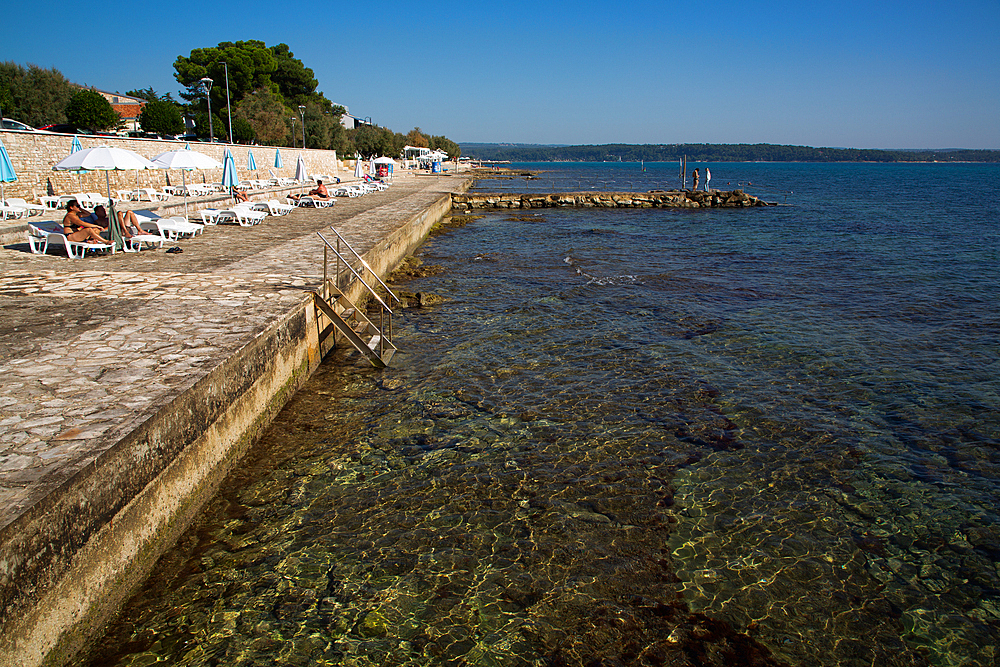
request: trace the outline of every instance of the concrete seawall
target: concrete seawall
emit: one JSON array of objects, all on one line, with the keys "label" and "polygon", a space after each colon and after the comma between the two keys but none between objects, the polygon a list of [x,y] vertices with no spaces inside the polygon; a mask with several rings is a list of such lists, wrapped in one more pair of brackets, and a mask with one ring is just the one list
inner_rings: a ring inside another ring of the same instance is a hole
[{"label": "concrete seawall", "polygon": [[169,255],[159,251],[76,260],[27,254],[20,245],[0,250],[0,308],[21,318],[0,326],[0,374],[7,378],[0,399],[0,665],[65,665],[139,585],[162,552],[171,545],[295,390],[314,371],[334,342],[331,326],[315,311],[310,290],[320,286],[323,247],[313,232],[333,224],[382,276],[421,244],[432,226],[450,211],[452,193],[467,189],[469,180],[459,177],[408,177],[385,192],[338,202],[332,209],[302,210],[253,228],[219,227],[182,244],[185,254]]}]

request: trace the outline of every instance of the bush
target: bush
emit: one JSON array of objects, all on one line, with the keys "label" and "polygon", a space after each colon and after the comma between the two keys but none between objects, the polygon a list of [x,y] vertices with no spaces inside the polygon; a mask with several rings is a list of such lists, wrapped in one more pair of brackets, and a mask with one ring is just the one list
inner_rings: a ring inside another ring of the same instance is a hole
[{"label": "bush", "polygon": [[82,89],[76,92],[69,101],[66,108],[66,116],[69,123],[79,128],[88,129],[92,131],[102,131],[115,128],[121,121],[119,114],[114,110],[109,102],[101,95],[93,90]]},{"label": "bush", "polygon": [[170,102],[158,100],[147,102],[139,118],[140,125],[143,131],[160,134],[181,134],[184,130],[184,122],[176,105]]}]

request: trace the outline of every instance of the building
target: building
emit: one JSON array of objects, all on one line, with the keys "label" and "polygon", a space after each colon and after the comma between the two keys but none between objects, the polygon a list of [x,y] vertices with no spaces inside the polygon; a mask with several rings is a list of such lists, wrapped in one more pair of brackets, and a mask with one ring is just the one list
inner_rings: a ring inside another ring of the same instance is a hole
[{"label": "building", "polygon": [[112,107],[121,117],[126,131],[139,131],[139,117],[146,103],[146,100],[116,93],[113,93],[93,88],[98,93],[108,100]]},{"label": "building", "polygon": [[371,117],[361,118],[351,115],[345,106],[341,105],[345,110],[344,114],[341,117],[341,124],[347,129],[356,129],[364,125],[372,125]]}]

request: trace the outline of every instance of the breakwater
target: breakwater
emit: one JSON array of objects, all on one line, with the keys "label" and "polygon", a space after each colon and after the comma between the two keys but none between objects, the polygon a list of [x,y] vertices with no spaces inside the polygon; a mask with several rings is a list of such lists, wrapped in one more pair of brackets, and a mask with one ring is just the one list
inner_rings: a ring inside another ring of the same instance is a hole
[{"label": "breakwater", "polygon": [[454,210],[465,211],[480,209],[520,209],[573,207],[594,208],[740,208],[775,205],[740,190],[726,191],[714,191],[671,190],[644,192],[593,192],[535,193],[490,193],[456,194],[451,198]]}]

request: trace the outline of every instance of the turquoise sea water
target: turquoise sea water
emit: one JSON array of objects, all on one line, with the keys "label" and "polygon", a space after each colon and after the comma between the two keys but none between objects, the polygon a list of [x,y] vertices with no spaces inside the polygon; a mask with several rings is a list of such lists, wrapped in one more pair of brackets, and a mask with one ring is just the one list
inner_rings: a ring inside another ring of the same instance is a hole
[{"label": "turquoise sea water", "polygon": [[[444,270],[405,287],[446,297],[442,306],[404,311],[395,319],[400,355],[381,373],[356,364],[327,364],[279,417],[262,441],[89,656],[92,665],[264,665],[616,665],[620,664],[993,665],[1000,659],[1000,270],[1000,168],[994,165],[711,164],[714,188],[743,187],[783,206],[742,210],[538,210],[491,214],[428,241],[418,256]],[[481,182],[482,190],[668,189],[677,186],[676,165],[537,164],[538,178]]]}]

